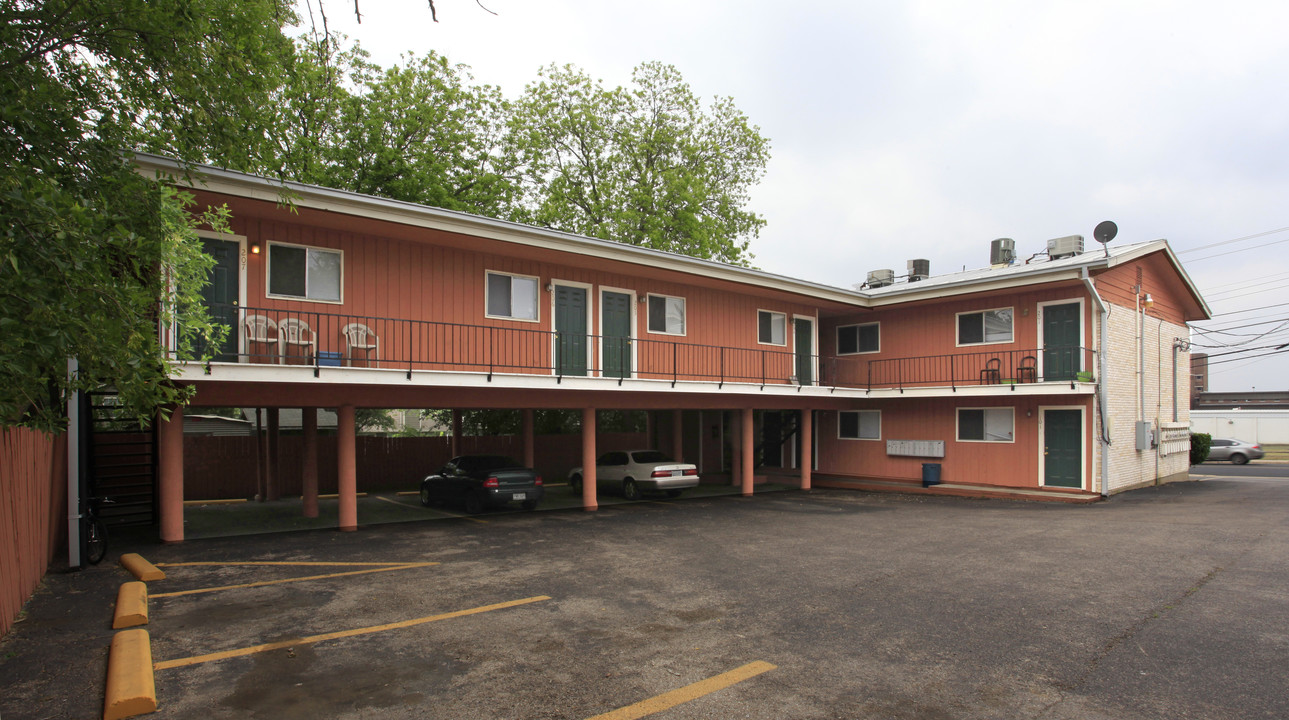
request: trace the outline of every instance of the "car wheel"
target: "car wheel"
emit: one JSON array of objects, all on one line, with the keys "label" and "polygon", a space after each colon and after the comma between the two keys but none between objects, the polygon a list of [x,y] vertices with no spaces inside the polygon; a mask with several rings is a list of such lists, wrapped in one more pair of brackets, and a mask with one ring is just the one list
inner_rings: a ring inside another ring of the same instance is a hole
[{"label": "car wheel", "polygon": [[1242,465],[1248,463],[1248,458],[1242,454],[1236,453],[1231,455],[1229,459],[1232,464],[1238,465]]},{"label": "car wheel", "polygon": [[423,506],[430,507],[432,503],[430,491],[428,485],[422,485],[420,489],[420,501]]},{"label": "car wheel", "polygon": [[631,501],[639,500],[641,497],[641,493],[637,483],[632,479],[628,478],[623,481],[622,490],[624,498]]},{"label": "car wheel", "polygon": [[528,511],[532,511],[536,509],[538,504],[537,500],[526,500],[521,503],[523,510]]},{"label": "car wheel", "polygon": [[485,508],[484,500],[476,493],[470,492],[465,496],[465,511],[467,514],[474,515],[482,513]]},{"label": "car wheel", "polygon": [[681,495],[682,491],[678,489],[666,490],[666,497],[675,499]]},{"label": "car wheel", "polygon": [[569,484],[575,494],[582,491],[582,475],[574,475],[570,477]]}]

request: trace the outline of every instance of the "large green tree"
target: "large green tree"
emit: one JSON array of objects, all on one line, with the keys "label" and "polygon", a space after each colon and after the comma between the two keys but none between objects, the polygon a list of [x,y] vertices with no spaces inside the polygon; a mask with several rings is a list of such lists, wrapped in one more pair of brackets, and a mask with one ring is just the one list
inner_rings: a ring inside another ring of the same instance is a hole
[{"label": "large green tree", "polygon": [[404,55],[401,63],[386,69],[376,66],[356,43],[343,48],[337,36],[298,39],[288,81],[279,94],[280,123],[275,134],[279,166],[267,168],[294,180],[494,217],[509,217],[518,198],[518,186],[502,162],[500,147],[508,107],[496,87],[472,84],[468,70],[431,51],[427,56]]},{"label": "large green tree", "polygon": [[[198,355],[218,329],[210,325],[197,295],[209,266],[192,231],[198,223],[221,224],[219,211],[188,207],[192,198],[134,170],[127,152],[132,149],[160,150],[187,162],[210,161],[234,167],[255,167],[265,151],[271,97],[291,48],[280,28],[292,19],[289,0],[0,0],[0,269],[0,426],[25,425],[55,430],[63,424],[60,398],[67,389],[115,385],[125,409],[145,417],[157,408],[188,397],[167,381],[171,363]],[[158,340],[164,327],[183,327],[169,357]],[[79,358],[79,375],[68,378],[67,359]]]},{"label": "large green tree", "polygon": [[769,142],[729,98],[718,98],[705,110],[675,67],[651,61],[635,68],[632,87],[609,89],[572,66],[543,68],[540,81],[529,85],[512,112],[509,148],[524,184],[525,202],[516,219],[591,236],[731,263],[749,264],[748,245],[766,221],[746,208],[750,189],[762,178],[769,155]]}]

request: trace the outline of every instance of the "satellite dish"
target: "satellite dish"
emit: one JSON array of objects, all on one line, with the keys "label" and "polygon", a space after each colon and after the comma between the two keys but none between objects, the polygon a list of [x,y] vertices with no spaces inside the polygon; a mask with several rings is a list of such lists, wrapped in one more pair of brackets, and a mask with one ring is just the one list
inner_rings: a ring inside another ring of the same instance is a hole
[{"label": "satellite dish", "polygon": [[1112,221],[1107,220],[1100,223],[1094,228],[1094,238],[1103,245],[1107,259],[1109,256],[1108,243],[1116,237],[1117,233],[1117,225]]}]

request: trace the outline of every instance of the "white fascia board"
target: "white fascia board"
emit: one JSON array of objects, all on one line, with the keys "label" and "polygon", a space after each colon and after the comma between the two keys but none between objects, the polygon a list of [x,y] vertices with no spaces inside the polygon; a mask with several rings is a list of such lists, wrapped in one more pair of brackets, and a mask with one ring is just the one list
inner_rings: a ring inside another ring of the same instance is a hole
[{"label": "white fascia board", "polygon": [[286,198],[300,207],[525,245],[542,249],[640,265],[791,293],[809,298],[863,307],[866,299],[858,292],[712,261],[512,222],[351,192],[292,182],[280,182],[254,175],[206,166],[194,167],[192,182],[184,182],[185,170],[175,161],[159,156],[139,153],[134,158],[142,174],[157,172],[170,175],[180,183],[217,193],[276,203]]}]

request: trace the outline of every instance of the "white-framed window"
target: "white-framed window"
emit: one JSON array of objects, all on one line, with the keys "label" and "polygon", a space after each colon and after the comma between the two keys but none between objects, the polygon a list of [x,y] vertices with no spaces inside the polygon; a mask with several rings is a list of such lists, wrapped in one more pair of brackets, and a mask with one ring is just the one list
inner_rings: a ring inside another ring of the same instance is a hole
[{"label": "white-framed window", "polygon": [[648,319],[647,326],[648,332],[682,336],[686,334],[686,298],[679,297],[649,294],[647,299],[648,311]]},{"label": "white-framed window", "polygon": [[343,251],[276,242],[267,242],[268,296],[275,297],[334,303],[342,303],[343,269]]},{"label": "white-framed window", "polygon": [[857,410],[855,411],[838,411],[838,438],[843,439],[874,440],[881,440],[881,410]]},{"label": "white-framed window", "polygon": [[837,355],[867,354],[880,352],[880,323],[875,322],[853,325],[841,326],[837,327]]},{"label": "white-framed window", "polygon": [[786,314],[782,313],[764,310],[758,310],[758,343],[765,344],[783,346],[787,345],[786,334]]},{"label": "white-framed window", "polygon": [[486,271],[486,289],[485,312],[487,317],[538,322],[538,298],[539,278],[531,276],[517,275],[493,271]]},{"label": "white-framed window", "polygon": [[1014,442],[1014,408],[1008,407],[998,408],[958,408],[957,413],[957,440],[961,442],[984,442],[1007,443]]},{"label": "white-framed window", "polygon": [[957,342],[958,346],[1012,342],[1014,337],[1013,328],[1014,308],[999,308],[987,310],[957,314]]}]

